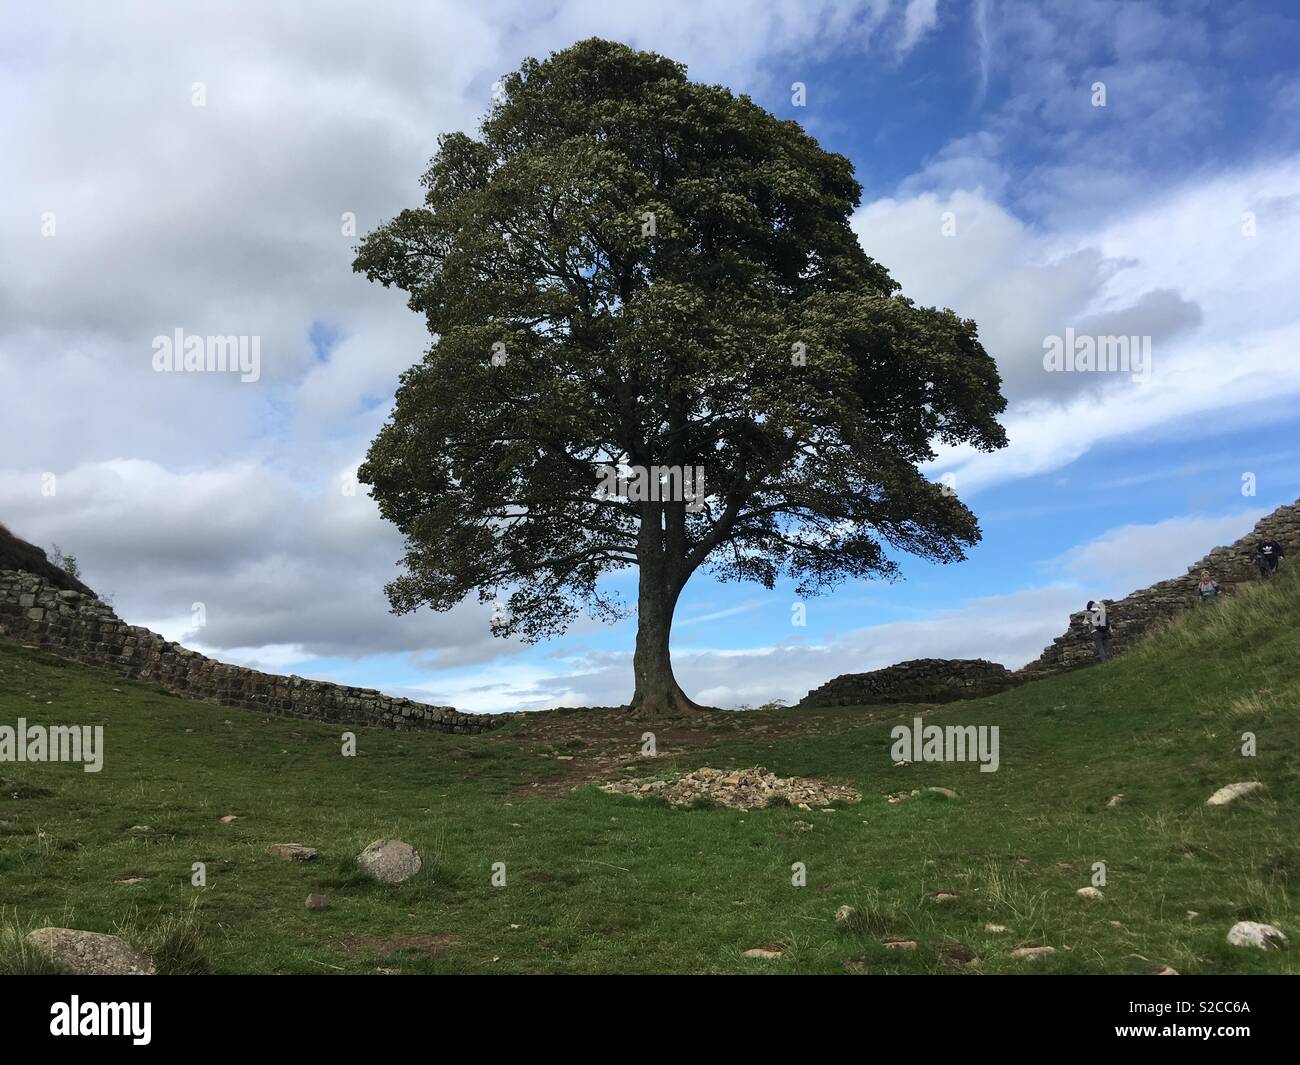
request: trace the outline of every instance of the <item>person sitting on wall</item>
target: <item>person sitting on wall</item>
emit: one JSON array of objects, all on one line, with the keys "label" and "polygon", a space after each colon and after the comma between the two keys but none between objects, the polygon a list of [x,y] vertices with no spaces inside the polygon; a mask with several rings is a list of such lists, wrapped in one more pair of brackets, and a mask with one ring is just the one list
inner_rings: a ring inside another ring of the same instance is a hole
[{"label": "person sitting on wall", "polygon": [[1272,539],[1259,541],[1256,548],[1255,559],[1262,579],[1266,579],[1276,573],[1280,560],[1284,555],[1284,551],[1280,544]]},{"label": "person sitting on wall", "polygon": [[1106,609],[1103,602],[1089,601],[1087,605],[1085,619],[1092,631],[1097,659],[1103,661],[1107,660],[1110,634]]},{"label": "person sitting on wall", "polygon": [[1198,591],[1202,602],[1206,603],[1216,601],[1219,591],[1219,585],[1211,575],[1208,570],[1202,572],[1198,587]]}]

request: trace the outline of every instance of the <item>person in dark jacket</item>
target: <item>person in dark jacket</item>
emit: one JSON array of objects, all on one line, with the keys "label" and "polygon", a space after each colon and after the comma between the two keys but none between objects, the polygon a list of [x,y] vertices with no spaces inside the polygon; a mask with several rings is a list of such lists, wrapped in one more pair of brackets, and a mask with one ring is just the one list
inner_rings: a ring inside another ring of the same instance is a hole
[{"label": "person in dark jacket", "polygon": [[1255,554],[1255,560],[1262,578],[1266,579],[1276,573],[1280,561],[1284,555],[1284,550],[1278,542],[1270,538],[1258,542]]},{"label": "person in dark jacket", "polygon": [[1107,613],[1103,602],[1089,601],[1087,605],[1085,619],[1092,632],[1096,654],[1098,661],[1107,661],[1110,634]]}]

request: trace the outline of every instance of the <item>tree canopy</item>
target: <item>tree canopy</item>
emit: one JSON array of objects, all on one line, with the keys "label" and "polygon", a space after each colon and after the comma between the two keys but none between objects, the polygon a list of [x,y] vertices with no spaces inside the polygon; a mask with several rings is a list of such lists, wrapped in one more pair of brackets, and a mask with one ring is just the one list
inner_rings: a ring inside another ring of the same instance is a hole
[{"label": "tree canopy", "polygon": [[[688,578],[703,567],[722,580],[795,581],[799,596],[818,594],[844,578],[896,575],[887,547],[943,562],[957,561],[980,536],[974,516],[955,494],[921,474],[937,443],[992,449],[1005,445],[999,375],[972,322],[946,310],[918,307],[863,249],[849,222],[862,192],[847,158],[824,150],[797,123],[779,120],[745,96],[690,80],[676,61],[594,38],[508,74],[478,136],[445,134],[423,180],[425,198],[364,238],[353,266],[372,280],[403,289],[435,338],[423,360],[403,375],[391,418],[373,442],[359,476],[406,540],[404,570],[387,588],[394,610],[448,609],[471,593],[506,604],[493,631],[534,641],[563,631],[583,610],[609,620],[625,611],[599,579],[612,569],[639,567],[635,705],[654,712],[693,706],[675,682],[667,649],[673,609]],[[610,467],[701,469],[705,486],[696,498],[635,499],[596,490]]]}]

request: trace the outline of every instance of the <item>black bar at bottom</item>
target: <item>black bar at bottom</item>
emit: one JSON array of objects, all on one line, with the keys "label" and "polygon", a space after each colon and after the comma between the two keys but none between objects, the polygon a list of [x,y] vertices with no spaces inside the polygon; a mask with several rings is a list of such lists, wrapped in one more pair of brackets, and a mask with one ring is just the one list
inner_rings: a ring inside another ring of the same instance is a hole
[{"label": "black bar at bottom", "polygon": [[[711,988],[581,981],[582,987],[537,983],[501,987],[432,977],[407,979],[321,977],[167,978],[7,978],[0,982],[0,1018],[6,1051],[71,1049],[93,1053],[111,1043],[129,1053],[191,1051],[216,1039],[223,1048],[288,1046],[295,1050],[374,1051],[390,1040],[393,1052],[407,1042],[469,1037],[494,1047],[503,1033],[517,1033],[537,1046],[601,1045],[606,1037],[634,1047],[656,1032],[667,1039],[706,1025],[728,1041],[784,1035],[811,1040],[858,1029],[865,1035],[926,1048],[996,1046],[1082,1049],[1123,1044],[1203,1045],[1215,1052],[1292,1045],[1296,986],[1279,977],[1102,978],[1094,977],[909,978],[884,977],[805,984],[753,980],[720,995]],[[762,1030],[744,1031],[757,1020]]]}]

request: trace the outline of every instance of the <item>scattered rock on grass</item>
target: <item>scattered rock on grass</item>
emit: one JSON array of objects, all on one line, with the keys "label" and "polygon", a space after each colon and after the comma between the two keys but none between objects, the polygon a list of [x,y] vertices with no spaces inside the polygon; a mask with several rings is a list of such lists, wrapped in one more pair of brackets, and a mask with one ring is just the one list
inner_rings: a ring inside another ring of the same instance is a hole
[{"label": "scattered rock on grass", "polygon": [[367,846],[357,858],[357,863],[362,870],[381,882],[394,885],[402,883],[419,872],[422,866],[421,858],[415,848],[401,840],[376,840]]},{"label": "scattered rock on grass", "polygon": [[1104,895],[1098,888],[1091,886],[1087,886],[1077,889],[1076,894],[1078,897],[1091,901],[1099,901],[1104,899]]},{"label": "scattered rock on grass", "polygon": [[1235,946],[1254,947],[1260,949],[1281,949],[1286,946],[1288,939],[1279,929],[1272,925],[1250,921],[1243,921],[1234,925],[1227,934],[1228,943]]},{"label": "scattered rock on grass", "polygon": [[808,811],[813,804],[824,806],[835,801],[858,802],[862,796],[854,788],[808,778],[782,778],[762,767],[726,771],[705,767],[671,781],[622,780],[604,784],[600,790],[613,794],[642,794],[648,782],[651,791],[661,796],[673,806],[686,806],[702,800],[733,809],[761,808],[784,802]]},{"label": "scattered rock on grass", "polygon": [[1258,781],[1247,781],[1227,785],[1218,790],[1206,801],[1206,805],[1226,805],[1241,797],[1266,789],[1266,785]]},{"label": "scattered rock on grass", "polygon": [[135,950],[124,940],[116,936],[81,930],[56,927],[43,927],[27,934],[26,941],[55,963],[74,975],[153,975],[154,969],[149,958]]},{"label": "scattered rock on grass", "polygon": [[317,849],[297,843],[282,843],[270,845],[267,852],[276,857],[286,860],[303,862],[315,860],[319,853]]}]

